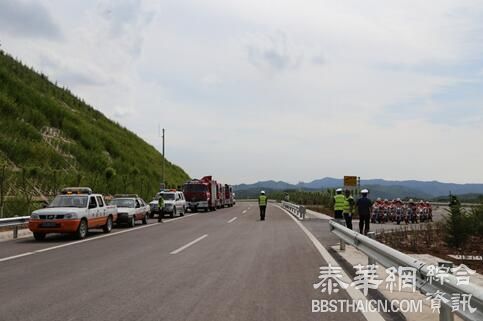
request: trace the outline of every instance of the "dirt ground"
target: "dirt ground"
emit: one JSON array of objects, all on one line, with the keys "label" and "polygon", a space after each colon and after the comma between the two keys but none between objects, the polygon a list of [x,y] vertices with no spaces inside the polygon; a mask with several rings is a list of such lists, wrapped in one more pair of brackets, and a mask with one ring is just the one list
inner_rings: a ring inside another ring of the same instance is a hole
[{"label": "dirt ground", "polygon": [[429,224],[425,226],[394,229],[378,233],[377,238],[379,241],[407,254],[429,254],[451,262],[456,266],[461,264],[465,265],[483,275],[483,261],[469,260],[461,260],[448,256],[450,255],[483,256],[483,236],[471,236],[463,248],[452,248],[447,245],[443,238],[444,233],[440,224]]}]

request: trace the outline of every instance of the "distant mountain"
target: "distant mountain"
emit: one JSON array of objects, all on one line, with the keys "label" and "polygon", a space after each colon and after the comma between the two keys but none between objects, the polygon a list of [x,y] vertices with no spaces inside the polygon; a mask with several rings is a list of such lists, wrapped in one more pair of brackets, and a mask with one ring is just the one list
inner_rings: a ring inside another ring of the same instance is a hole
[{"label": "distant mountain", "polygon": [[[361,185],[370,189],[372,197],[391,198],[397,197],[432,198],[446,196],[450,193],[457,195],[468,194],[483,194],[483,184],[466,184],[444,183],[436,181],[419,181],[415,180],[397,181],[393,181],[381,179],[369,179],[361,181]],[[330,188],[336,188],[343,185],[343,180],[334,178],[327,177],[319,179],[307,183],[303,182],[296,184],[291,184],[281,181],[276,182],[272,181],[258,182],[254,184],[243,184],[234,186],[234,190],[238,192],[242,191],[262,189],[279,190],[320,190]]]},{"label": "distant mountain", "polygon": [[338,179],[326,177],[322,179],[318,179],[308,183],[301,182],[296,185],[297,188],[308,189],[312,189],[331,188],[335,188],[339,187],[343,184],[343,180],[342,179]]},{"label": "distant mountain", "polygon": [[483,194],[483,184],[466,184],[444,183],[436,181],[418,181],[414,180],[402,181],[388,181],[380,179],[375,179],[373,180],[365,180],[361,183],[365,184],[386,186],[390,185],[395,186],[400,186],[418,190],[429,194],[435,197],[439,196],[448,195],[451,191],[451,193],[456,195],[467,194]]},{"label": "distant mountain", "polygon": [[262,181],[252,184],[243,184],[237,185],[235,186],[236,190],[240,191],[242,190],[257,189],[278,190],[284,190],[293,188],[294,185],[292,185],[288,183],[280,181],[277,182],[272,180],[268,180],[270,181]]}]

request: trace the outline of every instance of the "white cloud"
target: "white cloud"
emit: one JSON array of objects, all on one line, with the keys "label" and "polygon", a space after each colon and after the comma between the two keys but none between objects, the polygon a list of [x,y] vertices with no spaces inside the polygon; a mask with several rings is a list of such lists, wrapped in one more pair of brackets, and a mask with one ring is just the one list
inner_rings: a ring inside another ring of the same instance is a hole
[{"label": "white cloud", "polygon": [[[482,153],[474,151],[474,138],[483,135],[482,116],[481,95],[468,95],[466,86],[478,85],[483,65],[483,5],[476,0],[406,1],[281,1],[169,1],[158,3],[147,1],[91,1],[76,3],[75,12],[70,3],[52,0],[45,5],[64,35],[63,41],[26,43],[0,30],[5,49],[64,83],[99,109],[159,147],[158,124],[167,128],[168,153],[170,160],[181,165],[193,176],[212,174],[228,182],[248,182],[264,179],[281,179],[293,182],[350,173],[365,177],[437,179],[451,181],[483,181],[480,168]],[[466,112],[454,119],[455,109],[463,107]],[[451,102],[438,97],[451,95]],[[457,153],[447,151],[457,147]]]},{"label": "white cloud", "polygon": [[0,2],[0,29],[11,37],[41,38],[53,40],[58,40],[62,38],[62,34],[52,17],[42,4],[31,1],[17,0],[4,0]]}]

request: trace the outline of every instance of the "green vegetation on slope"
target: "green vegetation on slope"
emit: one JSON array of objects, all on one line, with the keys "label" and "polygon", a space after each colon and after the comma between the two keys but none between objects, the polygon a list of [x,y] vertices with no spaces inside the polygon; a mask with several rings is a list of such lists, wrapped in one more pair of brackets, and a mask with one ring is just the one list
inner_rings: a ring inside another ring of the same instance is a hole
[{"label": "green vegetation on slope", "polygon": [[[21,198],[28,201],[42,195],[51,195],[57,192],[59,188],[69,185],[80,186],[91,186],[95,191],[112,194],[129,192],[141,194],[145,198],[149,198],[158,190],[161,179],[162,156],[156,149],[128,130],[109,119],[64,88],[60,88],[49,81],[45,75],[38,74],[0,50],[0,208],[10,198]],[[180,185],[190,177],[178,166],[166,161],[166,181],[168,186],[172,187]]]}]

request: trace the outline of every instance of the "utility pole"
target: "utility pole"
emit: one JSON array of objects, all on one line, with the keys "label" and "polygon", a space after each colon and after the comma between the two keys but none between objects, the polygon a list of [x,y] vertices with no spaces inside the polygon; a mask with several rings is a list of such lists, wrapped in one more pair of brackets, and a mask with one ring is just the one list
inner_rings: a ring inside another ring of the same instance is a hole
[{"label": "utility pole", "polygon": [[162,163],[162,183],[164,189],[166,187],[165,182],[165,130],[163,127],[162,132],[162,154],[163,158]]}]

